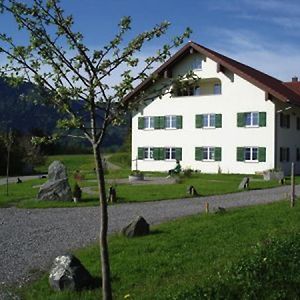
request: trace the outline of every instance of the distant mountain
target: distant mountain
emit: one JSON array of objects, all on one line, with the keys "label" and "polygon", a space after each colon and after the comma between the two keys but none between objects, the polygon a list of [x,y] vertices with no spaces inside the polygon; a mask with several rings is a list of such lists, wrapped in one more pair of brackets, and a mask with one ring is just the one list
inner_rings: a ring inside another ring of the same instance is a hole
[{"label": "distant mountain", "polygon": [[22,133],[29,133],[37,129],[47,134],[51,133],[54,130],[56,122],[60,116],[53,108],[42,105],[38,105],[22,99],[22,95],[28,94],[32,88],[32,84],[25,83],[17,87],[12,87],[6,83],[3,79],[0,78],[0,128],[4,129],[9,128],[20,131]]},{"label": "distant mountain", "polygon": [[[38,133],[50,134],[55,131],[57,121],[61,116],[54,108],[40,104],[35,104],[25,99],[21,96],[29,94],[33,90],[33,85],[25,83],[17,87],[13,87],[7,84],[4,80],[0,78],[0,130],[6,130],[8,127],[18,131],[23,134]],[[103,146],[116,148],[122,145],[128,131],[128,125],[123,125],[119,127],[112,127],[108,130],[106,138]],[[62,149],[67,146],[71,149],[78,147],[83,148],[88,148],[89,144],[83,141],[69,138],[66,138],[59,142],[58,148]]]}]

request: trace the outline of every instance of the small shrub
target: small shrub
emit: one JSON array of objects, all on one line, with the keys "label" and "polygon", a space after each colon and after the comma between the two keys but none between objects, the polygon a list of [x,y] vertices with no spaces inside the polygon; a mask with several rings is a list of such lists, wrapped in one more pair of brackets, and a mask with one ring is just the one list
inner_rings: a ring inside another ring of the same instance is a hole
[{"label": "small shrub", "polygon": [[143,175],[143,172],[139,170],[134,170],[129,174],[132,176],[138,176]]},{"label": "small shrub", "polygon": [[189,178],[192,176],[193,170],[190,168],[186,168],[188,169],[184,169],[183,172],[184,177]]}]

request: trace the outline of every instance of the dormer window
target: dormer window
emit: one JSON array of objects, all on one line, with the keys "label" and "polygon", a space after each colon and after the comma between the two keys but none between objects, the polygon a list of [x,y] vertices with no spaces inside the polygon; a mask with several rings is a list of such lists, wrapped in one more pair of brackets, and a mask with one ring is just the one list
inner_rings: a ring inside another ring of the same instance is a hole
[{"label": "dormer window", "polygon": [[199,57],[195,57],[192,62],[192,70],[201,70],[202,68],[202,59]]}]

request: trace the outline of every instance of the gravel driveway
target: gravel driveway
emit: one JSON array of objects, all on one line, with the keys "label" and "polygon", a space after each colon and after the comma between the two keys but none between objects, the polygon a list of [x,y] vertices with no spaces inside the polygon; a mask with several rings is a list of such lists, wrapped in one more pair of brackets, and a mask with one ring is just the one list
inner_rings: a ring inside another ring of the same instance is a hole
[{"label": "gravel driveway", "polygon": [[[30,278],[30,270],[47,269],[55,256],[67,250],[82,247],[96,241],[99,229],[99,207],[85,207],[83,208],[29,209],[6,208],[0,209],[0,284],[22,283]],[[221,206],[225,208],[274,202],[283,199],[289,191],[288,185],[276,188],[224,195],[197,198],[170,200],[155,202],[124,204],[109,206],[109,233],[117,232],[135,216],[142,215],[151,224],[156,224],[180,217],[204,212],[204,202],[209,202],[211,208]],[[300,186],[296,186],[296,193],[300,195]]]}]

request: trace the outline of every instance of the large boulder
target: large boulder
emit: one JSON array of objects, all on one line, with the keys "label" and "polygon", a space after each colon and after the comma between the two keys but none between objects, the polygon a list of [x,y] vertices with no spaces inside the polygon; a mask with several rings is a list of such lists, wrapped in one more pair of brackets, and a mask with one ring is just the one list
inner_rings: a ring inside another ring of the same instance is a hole
[{"label": "large boulder", "polygon": [[48,168],[48,180],[50,181],[54,181],[58,180],[65,179],[68,177],[66,168],[62,162],[58,161],[53,161]]},{"label": "large boulder", "polygon": [[57,256],[54,261],[52,267],[50,271],[49,279],[49,283],[52,289],[58,291],[68,290],[72,291],[76,291],[92,287],[94,283],[94,279],[86,269],[76,257],[70,254],[64,254],[66,255]]},{"label": "large boulder", "polygon": [[138,216],[138,217],[125,227],[121,231],[124,236],[129,237],[134,237],[139,236],[148,235],[150,231],[149,225],[146,221],[142,216]]},{"label": "large boulder", "polygon": [[39,200],[62,201],[72,201],[72,192],[68,180],[66,168],[62,163],[58,161],[54,161],[48,168],[48,181],[41,186],[37,197]]}]

